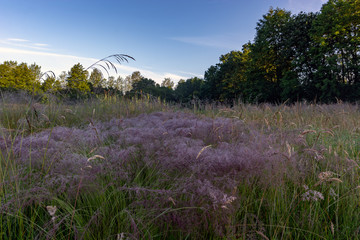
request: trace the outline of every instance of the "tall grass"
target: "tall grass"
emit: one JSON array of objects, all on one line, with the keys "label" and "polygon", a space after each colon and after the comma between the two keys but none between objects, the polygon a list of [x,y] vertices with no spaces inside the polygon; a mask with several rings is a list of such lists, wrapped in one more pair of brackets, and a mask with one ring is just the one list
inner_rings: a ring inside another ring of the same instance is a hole
[{"label": "tall grass", "polygon": [[212,105],[197,106],[193,109],[183,109],[150,99],[130,100],[119,98],[110,98],[75,104],[50,102],[46,104],[17,102],[8,97],[3,97],[0,118],[0,188],[1,212],[0,219],[1,239],[355,239],[359,237],[359,142],[360,127],[358,106],[341,103],[330,105],[315,105],[300,103],[293,105],[250,105],[239,103],[232,108]]}]

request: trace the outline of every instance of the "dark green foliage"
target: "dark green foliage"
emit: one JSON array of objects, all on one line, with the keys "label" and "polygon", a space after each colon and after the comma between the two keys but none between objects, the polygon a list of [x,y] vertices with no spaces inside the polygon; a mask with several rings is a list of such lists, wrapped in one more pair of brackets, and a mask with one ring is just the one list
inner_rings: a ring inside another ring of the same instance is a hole
[{"label": "dark green foliage", "polygon": [[160,85],[155,83],[155,81],[151,79],[145,78],[140,75],[140,79],[132,82],[132,89],[126,93],[126,97],[130,98],[135,97],[139,98],[142,97],[146,96],[150,96],[154,98],[158,98],[158,97],[162,100],[171,101],[175,101],[174,92],[171,88],[163,86],[160,87]]},{"label": "dark green foliage", "polygon": [[128,93],[127,91],[127,96],[132,97],[136,96],[138,97],[143,94],[149,94],[153,95],[154,92],[156,87],[155,85],[155,81],[154,81],[151,79],[144,78],[142,77],[141,79],[137,80],[132,83],[132,88]]},{"label": "dark green foliage", "polygon": [[210,67],[205,73],[205,81],[206,99],[225,102],[240,98],[244,101],[253,102],[277,102],[305,100],[327,102],[333,102],[339,99],[349,101],[358,101],[360,97],[360,53],[359,49],[360,43],[360,5],[357,0],[331,0],[324,5],[319,13],[300,13],[294,16],[288,11],[280,9],[272,9],[259,20],[256,28],[257,32],[253,43],[244,45],[242,51],[233,51],[220,57],[220,63]]},{"label": "dark green foliage", "polygon": [[295,101],[303,98],[311,100],[318,94],[315,89],[314,82],[314,72],[318,67],[318,65],[314,59],[310,50],[314,48],[314,44],[311,39],[311,31],[313,22],[317,15],[312,13],[300,13],[290,18],[284,31],[287,37],[284,43],[285,47],[283,52],[285,57],[291,60],[291,64],[285,73],[280,83],[281,91],[281,99],[284,101],[288,99],[291,101]]},{"label": "dark green foliage", "polygon": [[183,103],[187,103],[194,99],[199,99],[203,98],[203,96],[204,80],[196,77],[183,81],[185,80],[179,81],[179,82],[175,90],[175,94],[178,101]]}]

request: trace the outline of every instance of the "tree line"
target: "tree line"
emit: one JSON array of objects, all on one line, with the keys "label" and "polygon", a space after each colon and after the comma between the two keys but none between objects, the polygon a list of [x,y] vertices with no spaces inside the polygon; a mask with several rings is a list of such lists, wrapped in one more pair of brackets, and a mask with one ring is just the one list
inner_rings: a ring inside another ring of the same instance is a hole
[{"label": "tree line", "polygon": [[215,101],[230,103],[240,100],[246,102],[268,102],[277,103],[286,101],[293,102],[302,100],[324,102],[332,102],[340,100],[349,101],[360,101],[360,4],[358,0],[330,0],[324,4],[319,12],[300,13],[294,14],[284,9],[272,8],[258,21],[254,40],[243,45],[241,50],[235,50],[220,56],[219,62],[206,70],[203,78],[196,77],[179,81],[175,88],[172,79],[166,78],[160,85],[151,79],[142,76],[140,72],[136,72],[124,78],[109,76],[106,80],[101,71],[96,68],[90,73],[80,64],[74,65],[68,73],[64,72],[58,77],[41,74],[40,67],[35,64],[30,65],[8,61],[0,65],[0,89],[20,89],[35,92],[42,92],[63,93],[72,98],[82,98],[106,92],[132,97],[148,94],[169,101],[187,103],[196,99],[210,102]]},{"label": "tree line", "polygon": [[148,94],[159,97],[163,100],[171,101],[175,101],[173,90],[174,82],[169,78],[165,78],[160,86],[154,80],[143,77],[139,71],[135,71],[130,75],[123,78],[120,76],[116,78],[112,76],[105,78],[103,73],[98,69],[102,68],[95,68],[90,72],[79,63],[74,65],[68,72],[63,71],[57,78],[53,72],[41,73],[41,67],[35,64],[18,63],[15,61],[6,61],[0,65],[0,90],[7,91],[17,91],[22,90],[36,95],[43,96],[50,94],[57,96],[75,100],[88,98],[92,96],[103,95],[119,95],[131,98],[137,96]]}]

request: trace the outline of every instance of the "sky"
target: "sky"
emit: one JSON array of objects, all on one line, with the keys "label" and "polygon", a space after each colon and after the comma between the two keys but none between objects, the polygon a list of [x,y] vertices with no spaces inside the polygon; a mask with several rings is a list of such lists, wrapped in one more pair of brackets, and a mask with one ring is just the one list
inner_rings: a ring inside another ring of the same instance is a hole
[{"label": "sky", "polygon": [[135,61],[130,60],[117,66],[118,72],[110,71],[110,75],[125,77],[135,71],[139,71],[145,77],[150,78],[160,84],[164,78],[169,77],[175,82],[193,77],[203,77],[205,71],[211,66],[219,62],[219,57],[233,50],[241,50],[243,44],[254,40],[257,22],[269,11],[270,7],[277,7],[288,10],[295,14],[301,12],[315,12],[320,11],[322,5],[326,0],[170,0],[103,0],[99,1],[61,0],[0,0],[0,63],[11,60],[30,64],[35,63],[41,66],[42,72],[53,71],[57,76],[63,71],[68,72],[74,64],[80,63],[86,68],[98,60],[113,54],[126,54],[134,57]]}]

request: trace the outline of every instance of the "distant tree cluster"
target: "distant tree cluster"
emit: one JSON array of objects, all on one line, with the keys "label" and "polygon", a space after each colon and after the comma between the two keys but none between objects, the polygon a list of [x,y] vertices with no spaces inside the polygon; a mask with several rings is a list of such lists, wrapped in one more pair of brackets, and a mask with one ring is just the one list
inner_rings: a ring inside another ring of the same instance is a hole
[{"label": "distant tree cluster", "polygon": [[43,92],[62,93],[72,98],[81,98],[106,93],[118,94],[128,97],[138,97],[146,94],[169,101],[188,103],[194,100],[217,101],[228,103],[239,100],[247,102],[292,102],[302,100],[325,102],[333,102],[338,100],[353,101],[360,101],[360,5],[358,0],[329,0],[322,8],[320,12],[292,14],[288,11],[281,9],[271,9],[258,21],[254,41],[244,44],[241,51],[232,51],[224,55],[220,56],[219,63],[206,69],[203,80],[197,77],[179,81],[176,87],[170,78],[165,78],[161,84],[157,84],[154,80],[143,77],[138,71],[124,78],[109,76],[106,80],[99,69],[94,68],[91,73],[80,64],[74,65],[68,73],[64,72],[58,77],[48,75],[46,79],[41,79],[40,67],[35,64],[30,65],[9,61],[0,64],[0,89],[19,89],[34,92]]},{"label": "distant tree cluster", "polygon": [[148,95],[161,98],[161,100],[172,101],[176,101],[173,88],[175,83],[169,78],[165,78],[161,85],[150,79],[143,77],[139,71],[135,71],[124,79],[120,75],[117,79],[113,76],[104,77],[102,72],[97,68],[93,69],[91,74],[79,63],[74,65],[68,72],[63,72],[57,77],[51,74],[42,74],[40,66],[33,64],[29,66],[25,63],[18,64],[16,61],[6,61],[0,65],[0,90],[15,91],[22,90],[40,95],[49,93],[72,99],[83,99],[92,96],[105,94],[125,96],[130,98]]}]

